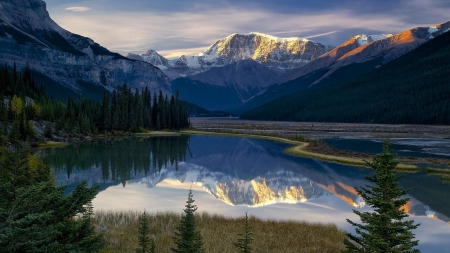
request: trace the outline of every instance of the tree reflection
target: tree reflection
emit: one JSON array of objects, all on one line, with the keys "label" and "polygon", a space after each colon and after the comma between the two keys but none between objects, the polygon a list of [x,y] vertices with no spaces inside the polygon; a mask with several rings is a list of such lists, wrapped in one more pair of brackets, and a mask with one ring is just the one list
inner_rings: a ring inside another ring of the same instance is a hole
[{"label": "tree reflection", "polygon": [[177,169],[179,161],[185,161],[186,157],[189,152],[189,143],[190,137],[187,135],[179,136],[167,136],[143,138],[137,139],[133,138],[122,140],[102,140],[85,143],[77,143],[65,148],[61,148],[45,149],[41,151],[44,161],[50,165],[56,172],[66,171],[68,180],[74,171],[85,171],[94,168],[101,168],[103,182],[111,180],[125,184],[133,175],[140,174],[147,175],[156,171],[161,171],[161,169],[169,165],[174,165]]}]

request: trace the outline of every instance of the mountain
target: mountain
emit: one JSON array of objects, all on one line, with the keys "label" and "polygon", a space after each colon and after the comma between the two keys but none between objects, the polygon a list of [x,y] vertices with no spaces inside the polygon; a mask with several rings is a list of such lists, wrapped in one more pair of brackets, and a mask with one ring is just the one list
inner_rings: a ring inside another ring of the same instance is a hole
[{"label": "mountain", "polygon": [[[406,54],[392,61],[369,72],[347,80],[320,88],[312,89],[286,96],[257,108],[241,115],[245,119],[339,122],[376,123],[405,124],[437,124],[446,125],[450,124],[450,87],[449,83],[450,69],[450,32],[444,32]],[[448,22],[444,31],[450,31]],[[423,33],[428,32],[424,29],[417,29]],[[443,30],[443,24],[439,30]]]},{"label": "mountain", "polygon": [[449,30],[450,28],[450,21],[433,27],[420,27],[408,30],[394,35],[390,34],[368,35],[363,34],[357,35],[302,67],[288,71],[275,80],[273,85],[266,90],[261,92],[238,108],[231,111],[235,113],[241,113],[247,111],[284,96],[305,90],[337,83],[370,71],[399,57],[412,50],[427,41]]},{"label": "mountain", "polygon": [[43,79],[51,79],[56,83],[80,95],[88,94],[91,89],[110,90],[125,82],[132,88],[142,89],[147,86],[154,91],[162,90],[166,93],[170,93],[170,80],[156,66],[140,61],[132,60],[110,51],[96,43],[92,39],[71,33],[63,29],[52,20],[47,12],[45,2],[40,0],[3,0],[0,5],[0,64],[7,64],[11,66],[16,63],[20,71],[28,62],[33,71],[44,75]]},{"label": "mountain", "polygon": [[[191,56],[183,55],[173,60],[168,60],[151,50],[144,54],[140,55],[143,60],[157,66],[166,73],[172,76],[174,71],[180,76],[185,76],[192,75],[204,72],[214,67],[220,67],[247,59],[251,59],[271,69],[280,73],[290,69],[302,66],[326,52],[332,48],[310,40],[295,37],[293,38],[280,38],[256,32],[248,34],[233,34],[217,41],[201,53]],[[130,58],[137,59],[135,55],[129,54]]]},{"label": "mountain", "polygon": [[180,91],[180,98],[196,104],[210,110],[226,110],[240,105],[248,99],[267,87],[278,75],[278,73],[263,65],[251,59],[247,59],[230,64],[223,67],[218,67],[212,68],[205,72],[198,74],[173,80],[171,84],[172,92]]}]

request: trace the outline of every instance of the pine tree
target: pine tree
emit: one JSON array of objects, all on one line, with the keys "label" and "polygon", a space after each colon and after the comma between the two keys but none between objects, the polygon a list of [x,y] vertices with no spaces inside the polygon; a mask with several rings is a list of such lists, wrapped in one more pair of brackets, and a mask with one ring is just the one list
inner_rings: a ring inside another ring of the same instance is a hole
[{"label": "pine tree", "polygon": [[202,253],[204,252],[202,240],[202,235],[201,237],[200,231],[196,231],[195,217],[194,213],[197,209],[197,205],[193,205],[194,200],[192,198],[192,190],[190,189],[184,211],[184,216],[182,216],[180,224],[177,228],[177,231],[175,232],[174,243],[176,244],[176,248],[171,248],[172,252],[179,253]]},{"label": "pine tree", "polygon": [[138,236],[138,243],[139,247],[134,251],[137,253],[155,253],[155,244],[153,239],[149,237],[150,231],[149,224],[148,226],[149,221],[146,213],[144,210],[144,212],[139,219]]},{"label": "pine tree", "polygon": [[235,247],[239,248],[241,253],[251,253],[252,247],[251,249],[250,245],[253,240],[252,236],[255,234],[251,232],[252,227],[249,225],[247,213],[246,212],[245,219],[244,233],[239,233],[238,236],[242,238],[238,238],[237,242],[233,243]]},{"label": "pine tree", "polygon": [[[9,142],[17,144],[10,150],[0,145],[0,191],[3,195],[0,199],[0,246],[1,252],[95,252],[102,248],[101,238],[95,234],[90,219],[92,209],[89,204],[97,193],[98,187],[88,188],[86,182],[79,184],[70,195],[66,196],[64,192],[65,187],[55,187],[50,167],[42,162],[39,158],[32,156],[28,147],[23,148],[13,140]],[[76,218],[80,213],[82,217]]]},{"label": "pine tree", "polygon": [[368,252],[373,253],[420,252],[413,247],[418,245],[418,241],[414,241],[414,234],[410,231],[417,228],[420,224],[414,224],[414,221],[402,221],[408,216],[402,208],[410,199],[403,196],[408,192],[398,185],[398,180],[402,177],[395,174],[395,168],[398,163],[395,154],[390,153],[388,139],[383,144],[383,152],[375,157],[372,162],[365,162],[374,170],[366,179],[375,184],[355,189],[368,205],[374,208],[373,212],[361,212],[354,210],[352,211],[360,217],[362,224],[356,223],[347,219],[350,224],[356,227],[356,235],[347,234],[348,238],[344,242],[347,248],[346,252]]}]

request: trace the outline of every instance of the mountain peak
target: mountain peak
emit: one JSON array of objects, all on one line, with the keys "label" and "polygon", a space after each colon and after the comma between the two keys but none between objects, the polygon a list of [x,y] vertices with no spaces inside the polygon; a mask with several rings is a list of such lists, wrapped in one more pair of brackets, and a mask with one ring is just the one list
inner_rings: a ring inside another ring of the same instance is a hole
[{"label": "mountain peak", "polygon": [[354,37],[360,45],[364,45],[369,43],[373,41],[380,40],[393,36],[393,34],[359,34],[355,36]]},{"label": "mountain peak", "polygon": [[273,40],[277,41],[278,42],[282,42],[287,41],[285,42],[294,41],[300,41],[307,42],[311,40],[309,40],[304,38],[294,37],[285,38],[281,38],[266,34],[258,32],[251,32],[250,35],[255,35],[267,38]]}]

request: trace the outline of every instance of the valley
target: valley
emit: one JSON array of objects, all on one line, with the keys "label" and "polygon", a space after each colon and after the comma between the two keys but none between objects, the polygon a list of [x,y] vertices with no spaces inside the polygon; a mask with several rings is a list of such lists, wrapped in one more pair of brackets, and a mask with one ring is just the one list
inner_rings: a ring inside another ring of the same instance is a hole
[{"label": "valley", "polygon": [[[0,206],[0,214],[0,248],[12,252],[144,252],[146,239],[161,252],[178,252],[177,229],[182,233],[184,216],[177,215],[193,203],[191,191],[195,189],[196,218],[202,230],[195,232],[198,241],[203,233],[207,252],[232,252],[243,245],[234,243],[237,224],[244,214],[256,223],[254,252],[338,252],[359,242],[353,234],[362,213],[378,214],[387,205],[390,211],[370,221],[377,225],[399,220],[405,226],[404,233],[393,233],[385,240],[400,237],[404,246],[427,252],[445,252],[449,250],[450,222],[450,63],[450,3],[433,0],[434,4],[418,5],[422,0],[406,4],[383,0],[358,4],[327,0],[301,4],[285,1],[206,2],[197,0],[191,2],[115,1],[0,0],[0,187],[3,193]],[[290,229],[278,227],[267,233],[267,224],[279,224]],[[144,220],[143,210],[151,212],[152,221]],[[315,235],[309,233],[316,226],[322,230]],[[375,193],[380,188],[383,195],[382,202]],[[303,227],[302,234],[288,231]],[[375,190],[367,195],[364,186]],[[189,190],[188,205],[182,208]],[[276,237],[277,244],[267,242]],[[353,241],[344,244],[343,237]],[[204,252],[198,248],[188,252]]]}]

